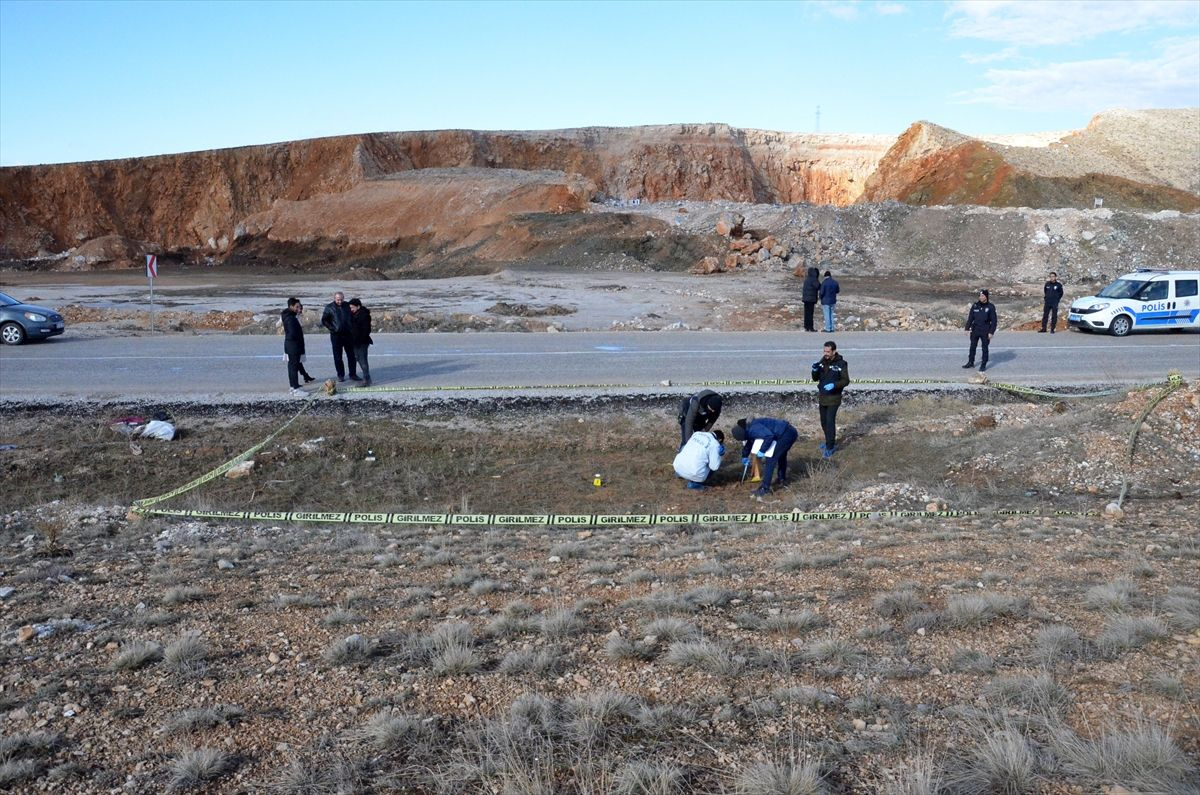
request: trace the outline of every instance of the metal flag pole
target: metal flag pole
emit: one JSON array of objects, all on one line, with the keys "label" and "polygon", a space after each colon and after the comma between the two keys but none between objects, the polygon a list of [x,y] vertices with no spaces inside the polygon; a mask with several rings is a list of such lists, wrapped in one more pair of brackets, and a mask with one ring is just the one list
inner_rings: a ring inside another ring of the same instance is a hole
[{"label": "metal flag pole", "polygon": [[155,316],[154,293],[154,278],[157,272],[156,255],[152,254],[146,254],[147,277],[149,281],[150,297],[150,331],[155,330]]}]

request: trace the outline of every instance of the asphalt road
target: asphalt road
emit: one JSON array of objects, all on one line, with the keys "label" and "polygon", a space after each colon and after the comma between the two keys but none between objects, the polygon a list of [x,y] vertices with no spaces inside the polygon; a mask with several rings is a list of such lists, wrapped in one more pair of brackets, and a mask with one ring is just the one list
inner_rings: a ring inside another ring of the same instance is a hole
[{"label": "asphalt road", "polygon": [[[819,357],[825,333],[579,332],[572,333],[376,334],[370,358],[375,386],[417,388],[500,386],[564,388],[577,385],[659,389],[665,379],[680,387],[706,380],[807,378],[810,363]],[[129,399],[137,396],[236,400],[254,397],[288,397],[280,337],[225,335],[78,338],[66,335],[43,343],[0,348],[0,401],[50,398]],[[1067,331],[1052,335],[1027,332],[1001,332],[993,343],[988,375],[995,381],[1052,386],[1145,382],[1164,378],[1169,369],[1179,369],[1189,380],[1200,376],[1200,333],[1137,334],[1123,339]],[[832,335],[850,365],[852,379],[921,379],[965,381],[972,374],[960,368],[966,362],[967,335],[956,332],[849,332]],[[327,337],[309,335],[307,369],[320,380],[335,374]]]}]

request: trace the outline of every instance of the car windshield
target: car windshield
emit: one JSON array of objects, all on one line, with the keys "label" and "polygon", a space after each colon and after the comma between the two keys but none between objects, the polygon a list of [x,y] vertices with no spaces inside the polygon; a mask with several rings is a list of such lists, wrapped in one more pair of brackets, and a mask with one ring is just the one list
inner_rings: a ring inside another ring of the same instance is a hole
[{"label": "car windshield", "polygon": [[1118,279],[1100,292],[1098,297],[1107,298],[1122,299],[1131,298],[1138,294],[1149,281],[1139,281],[1124,279]]},{"label": "car windshield", "polygon": [[8,306],[17,305],[21,303],[21,302],[8,295],[4,293],[0,293],[0,306]]}]

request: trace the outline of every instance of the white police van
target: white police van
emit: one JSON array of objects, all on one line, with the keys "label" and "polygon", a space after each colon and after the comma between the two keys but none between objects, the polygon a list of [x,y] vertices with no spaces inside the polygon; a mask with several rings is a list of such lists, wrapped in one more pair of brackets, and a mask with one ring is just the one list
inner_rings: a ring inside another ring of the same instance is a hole
[{"label": "white police van", "polygon": [[1071,304],[1067,320],[1069,325],[1082,331],[1107,331],[1115,336],[1122,337],[1135,330],[1200,329],[1200,271],[1168,271],[1141,269],[1122,276],[1102,290],[1097,296],[1081,298]]}]

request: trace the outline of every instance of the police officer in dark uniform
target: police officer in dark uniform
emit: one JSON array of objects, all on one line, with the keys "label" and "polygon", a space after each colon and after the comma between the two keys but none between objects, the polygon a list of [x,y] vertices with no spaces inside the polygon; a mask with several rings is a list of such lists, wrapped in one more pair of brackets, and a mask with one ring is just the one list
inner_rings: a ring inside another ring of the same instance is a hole
[{"label": "police officer in dark uniform", "polygon": [[982,343],[982,357],[980,365],[980,372],[986,371],[989,353],[989,343],[997,328],[998,320],[996,311],[989,299],[989,292],[986,288],[979,292],[979,299],[970,307],[965,327],[970,339],[969,358],[967,363],[963,365],[963,369],[973,368],[975,364],[975,355],[977,344]]},{"label": "police officer in dark uniform", "polygon": [[681,430],[681,438],[680,449],[684,446],[695,431],[708,431],[714,426],[721,412],[722,406],[722,397],[717,393],[711,390],[705,389],[683,400],[680,406],[678,418]]},{"label": "police officer in dark uniform", "polygon": [[1044,334],[1047,330],[1047,320],[1050,319],[1049,330],[1052,335],[1057,325],[1058,307],[1063,295],[1063,286],[1057,279],[1057,273],[1052,271],[1044,285],[1044,301],[1040,332]]},{"label": "police officer in dark uniform", "polygon": [[812,365],[812,380],[818,382],[818,401],[820,421],[825,441],[819,446],[824,458],[829,458],[835,453],[836,431],[836,416],[842,401],[842,393],[850,381],[847,362],[837,351],[837,345],[832,339],[824,344],[822,358]]}]

